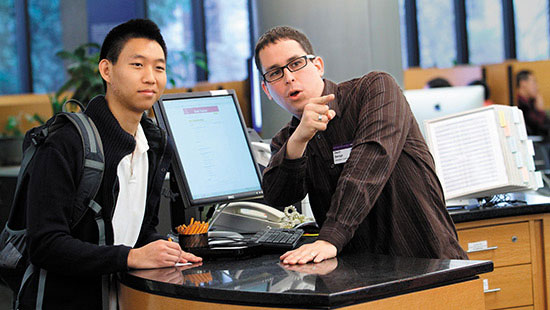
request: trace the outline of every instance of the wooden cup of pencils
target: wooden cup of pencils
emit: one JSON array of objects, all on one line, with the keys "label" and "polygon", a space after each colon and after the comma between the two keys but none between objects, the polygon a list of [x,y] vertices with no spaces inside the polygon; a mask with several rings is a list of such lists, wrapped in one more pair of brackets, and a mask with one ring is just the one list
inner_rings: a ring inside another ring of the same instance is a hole
[{"label": "wooden cup of pencils", "polygon": [[209,224],[206,222],[196,221],[192,218],[188,226],[184,224],[176,227],[179,237],[179,243],[183,250],[184,249],[201,248],[208,247],[208,228]]}]

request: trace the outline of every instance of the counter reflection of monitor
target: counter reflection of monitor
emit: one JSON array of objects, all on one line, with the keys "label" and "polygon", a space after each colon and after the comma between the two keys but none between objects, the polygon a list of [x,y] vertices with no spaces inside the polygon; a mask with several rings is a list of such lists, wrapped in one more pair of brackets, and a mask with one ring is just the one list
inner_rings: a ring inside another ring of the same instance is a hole
[{"label": "counter reflection of monitor", "polygon": [[447,87],[441,88],[422,89],[412,90],[405,90],[404,94],[418,123],[421,130],[425,138],[425,126],[423,122],[451,114],[462,112],[473,109],[483,107],[484,99],[484,90],[482,86],[477,85],[475,86]]},{"label": "counter reflection of monitor", "polygon": [[174,156],[172,162],[172,168],[174,176],[186,207],[229,202],[236,200],[258,197],[262,195],[260,172],[254,158],[236,96],[234,90],[222,90],[218,91],[172,94],[163,95],[153,108],[160,127],[166,129],[174,144]]}]

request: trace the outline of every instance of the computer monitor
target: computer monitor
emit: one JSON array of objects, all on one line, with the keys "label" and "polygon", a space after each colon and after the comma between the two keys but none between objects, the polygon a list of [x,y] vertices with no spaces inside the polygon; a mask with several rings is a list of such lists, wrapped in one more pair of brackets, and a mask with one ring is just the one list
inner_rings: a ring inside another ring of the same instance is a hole
[{"label": "computer monitor", "polygon": [[263,195],[261,187],[261,174],[254,158],[237,98],[233,90],[217,90],[217,91],[170,94],[163,95],[154,106],[154,112],[160,127],[166,130],[174,143],[174,154],[172,162],[172,170],[184,203],[185,207],[189,207],[222,203],[227,203],[232,201],[256,198]]},{"label": "computer monitor", "polygon": [[427,143],[434,160],[437,174],[441,183],[446,199],[460,199],[489,197],[500,194],[521,191],[535,190],[542,185],[541,174],[535,171],[533,142],[528,139],[522,112],[516,106],[494,105],[445,116],[426,122]]},{"label": "computer monitor", "polygon": [[473,109],[483,107],[484,99],[484,91],[483,87],[479,85],[473,86],[448,87],[438,88],[423,89],[409,90],[405,90],[404,94],[425,138],[425,121],[435,119],[440,117]]}]

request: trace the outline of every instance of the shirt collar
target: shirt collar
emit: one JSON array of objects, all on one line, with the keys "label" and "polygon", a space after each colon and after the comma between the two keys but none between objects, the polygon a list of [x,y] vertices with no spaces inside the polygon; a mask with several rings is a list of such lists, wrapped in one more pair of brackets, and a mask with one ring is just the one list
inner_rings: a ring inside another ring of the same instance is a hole
[{"label": "shirt collar", "polygon": [[136,143],[135,153],[137,154],[141,154],[146,152],[150,149],[149,148],[148,142],[142,127],[140,123],[138,126],[135,137]]}]

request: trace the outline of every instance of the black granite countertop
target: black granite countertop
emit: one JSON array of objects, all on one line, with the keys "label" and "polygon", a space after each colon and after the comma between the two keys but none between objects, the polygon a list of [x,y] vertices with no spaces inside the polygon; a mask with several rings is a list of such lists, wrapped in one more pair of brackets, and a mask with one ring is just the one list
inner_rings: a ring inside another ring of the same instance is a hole
[{"label": "black granite countertop", "polygon": [[541,195],[534,192],[529,192],[523,193],[508,194],[510,199],[517,202],[510,204],[504,204],[501,206],[486,208],[475,208],[467,210],[457,210],[449,211],[454,222],[457,223],[481,220],[505,217],[526,215],[544,213],[550,212],[550,197]]},{"label": "black granite countertop", "polygon": [[493,271],[492,261],[472,261],[406,258],[367,254],[344,255],[320,263],[295,266],[285,266],[280,263],[278,254],[270,254],[243,260],[215,260],[187,266],[145,270],[136,270],[118,275],[121,283],[138,290],[160,295],[191,300],[258,306],[309,308],[326,309],[364,302],[472,279],[478,274]]}]

